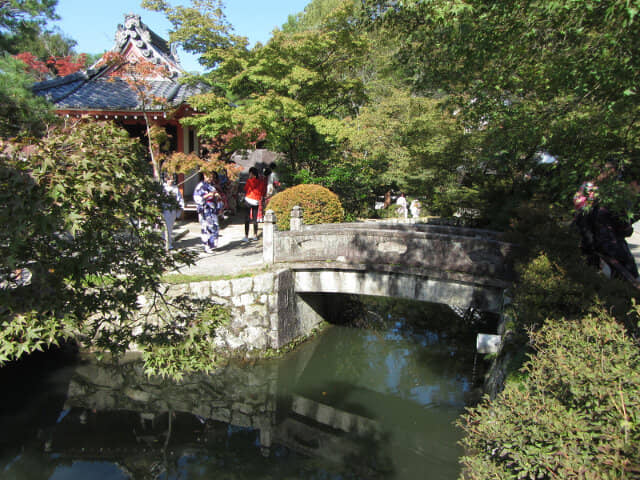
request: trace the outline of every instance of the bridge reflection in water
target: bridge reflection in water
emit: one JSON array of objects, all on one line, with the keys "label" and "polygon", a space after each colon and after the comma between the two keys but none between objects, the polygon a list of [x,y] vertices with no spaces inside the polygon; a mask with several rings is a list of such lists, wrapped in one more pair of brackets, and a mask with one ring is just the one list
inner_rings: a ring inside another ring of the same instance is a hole
[{"label": "bridge reflection in water", "polygon": [[[60,416],[39,434],[40,445],[56,467],[83,462],[110,462],[131,478],[408,478],[457,478],[457,459],[462,452],[456,444],[460,434],[452,425],[465,406],[465,398],[471,388],[469,353],[458,351],[443,335],[393,319],[390,328],[367,330],[334,325],[283,359],[257,362],[253,365],[231,362],[212,375],[194,375],[179,384],[147,378],[138,363],[111,366],[88,363],[75,367]],[[0,457],[0,469],[6,467]]]}]

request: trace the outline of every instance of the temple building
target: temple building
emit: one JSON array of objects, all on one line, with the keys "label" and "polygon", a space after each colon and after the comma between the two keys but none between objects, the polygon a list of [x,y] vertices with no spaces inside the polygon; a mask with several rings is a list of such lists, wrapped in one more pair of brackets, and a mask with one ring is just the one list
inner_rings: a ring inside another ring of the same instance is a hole
[{"label": "temple building", "polygon": [[[190,153],[199,151],[199,143],[195,130],[181,125],[180,120],[195,113],[186,102],[192,96],[203,92],[206,87],[202,85],[190,85],[178,81],[187,74],[182,68],[176,53],[167,42],[147,27],[141,20],[140,15],[127,14],[123,25],[118,25],[114,47],[89,69],[58,78],[37,83],[32,88],[35,94],[46,97],[53,105],[57,115],[68,118],[93,117],[98,120],[111,119],[127,130],[132,137],[140,137],[146,143],[146,130],[145,113],[150,124],[162,126],[171,137],[171,151]],[[128,63],[146,64],[150,66],[143,78],[146,93],[140,96],[130,81],[126,80],[117,63],[107,61],[109,56],[114,54]],[[184,194],[189,197],[196,185],[197,177],[185,181]],[[160,100],[151,103],[151,98]]]}]

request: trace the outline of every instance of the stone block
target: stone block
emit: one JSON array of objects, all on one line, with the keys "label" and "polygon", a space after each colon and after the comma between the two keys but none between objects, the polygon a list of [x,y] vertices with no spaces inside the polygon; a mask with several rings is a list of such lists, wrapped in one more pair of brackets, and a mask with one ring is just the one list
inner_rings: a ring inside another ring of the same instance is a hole
[{"label": "stone block", "polygon": [[231,414],[231,410],[228,408],[218,408],[212,410],[211,419],[221,421],[226,423],[230,422],[232,417]]},{"label": "stone block", "polygon": [[259,275],[253,278],[253,291],[256,293],[269,293],[273,292],[274,288],[274,275],[270,273],[267,274]]},{"label": "stone block", "polygon": [[240,337],[244,342],[247,348],[247,349],[251,350],[255,349],[260,350],[266,350],[268,342],[266,336],[267,333],[265,329],[253,326],[248,326],[242,333]]},{"label": "stone block", "polygon": [[234,295],[231,299],[233,306],[237,307],[248,306],[256,303],[256,296],[250,293],[246,293],[239,296]]},{"label": "stone block", "polygon": [[237,297],[238,296],[253,291],[253,277],[245,277],[243,278],[239,278],[231,280],[232,295]]},{"label": "stone block", "polygon": [[149,402],[151,398],[151,394],[145,391],[137,389],[129,388],[125,388],[123,393],[128,397],[133,400],[139,402],[145,403]]},{"label": "stone block", "polygon": [[114,388],[124,385],[124,376],[113,369],[103,368],[99,365],[90,363],[79,366],[75,369],[75,374],[85,378],[93,385],[104,386]]},{"label": "stone block", "polygon": [[279,348],[278,341],[278,331],[272,329],[267,332],[267,348],[270,348],[275,349]]},{"label": "stone block", "polygon": [[188,294],[190,291],[189,284],[179,284],[175,285],[171,285],[169,291],[169,295],[175,297]]},{"label": "stone block", "polygon": [[226,305],[229,303],[229,299],[228,297],[226,298],[218,296],[212,295],[212,296],[208,298],[212,301],[210,302],[215,304],[222,305]]},{"label": "stone block", "polygon": [[245,403],[241,403],[237,402],[232,405],[232,410],[235,412],[239,412],[248,416],[250,416],[254,414],[254,407]]},{"label": "stone block", "polygon": [[238,336],[234,336],[230,334],[226,337],[226,344],[229,349],[233,350],[237,350],[246,347],[246,345],[243,339]]},{"label": "stone block", "polygon": [[237,426],[242,427],[251,427],[252,425],[251,418],[247,415],[240,412],[234,411],[231,416],[230,424]]},{"label": "stone block", "polygon": [[211,282],[211,290],[212,294],[221,297],[225,297],[227,298],[231,296],[231,282],[227,280],[223,280],[219,281]]},{"label": "stone block", "polygon": [[476,348],[478,353],[485,354],[494,354],[499,352],[501,346],[502,338],[500,335],[478,333],[476,340]]},{"label": "stone block", "polygon": [[268,295],[265,303],[268,307],[269,312],[277,312],[278,308],[277,295],[273,294],[274,295]]},{"label": "stone block", "polygon": [[261,316],[265,314],[267,309],[266,310],[266,306],[258,303],[254,303],[245,307],[244,311],[245,315]]},{"label": "stone block", "polygon": [[204,281],[202,282],[195,282],[190,284],[190,288],[191,294],[197,298],[203,299],[208,298],[211,294],[211,282]]}]

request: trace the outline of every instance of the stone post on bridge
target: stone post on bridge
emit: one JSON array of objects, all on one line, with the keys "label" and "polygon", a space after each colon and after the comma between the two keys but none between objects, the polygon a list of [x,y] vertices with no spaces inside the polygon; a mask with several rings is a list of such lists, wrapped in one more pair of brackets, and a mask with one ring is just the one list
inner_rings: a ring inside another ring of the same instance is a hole
[{"label": "stone post on bridge", "polygon": [[290,223],[290,231],[302,231],[303,221],[303,209],[299,206],[294,206],[291,212]]},{"label": "stone post on bridge", "polygon": [[275,254],[275,245],[274,245],[276,225],[276,217],[273,210],[266,210],[263,221],[263,262],[268,265],[274,264]]}]

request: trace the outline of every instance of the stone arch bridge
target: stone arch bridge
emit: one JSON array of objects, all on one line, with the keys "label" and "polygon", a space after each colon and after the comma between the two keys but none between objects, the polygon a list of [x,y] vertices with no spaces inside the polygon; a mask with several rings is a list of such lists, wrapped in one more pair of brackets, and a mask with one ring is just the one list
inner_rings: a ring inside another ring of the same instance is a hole
[{"label": "stone arch bridge", "polygon": [[504,241],[500,233],[485,230],[415,223],[365,222],[315,225],[303,225],[302,210],[296,206],[292,212],[290,231],[277,231],[273,211],[266,212],[263,229],[263,257],[266,264],[287,266],[293,273],[295,294],[322,293],[340,293],[397,297],[444,304],[465,309],[471,308],[488,312],[499,313],[502,308],[504,291],[512,281],[512,261],[513,245]]},{"label": "stone arch bridge", "polygon": [[341,303],[332,293],[394,297],[449,305],[459,310],[474,309],[498,314],[502,311],[504,291],[511,283],[513,245],[505,241],[500,233],[485,230],[414,223],[369,222],[313,225],[303,225],[301,208],[293,208],[290,231],[277,231],[273,212],[266,211],[263,228],[263,260],[273,268],[254,276],[197,282],[166,287],[169,295],[187,295],[209,300],[230,307],[231,321],[217,330],[216,346],[230,350],[277,349],[309,334],[324,321],[340,313]]}]

